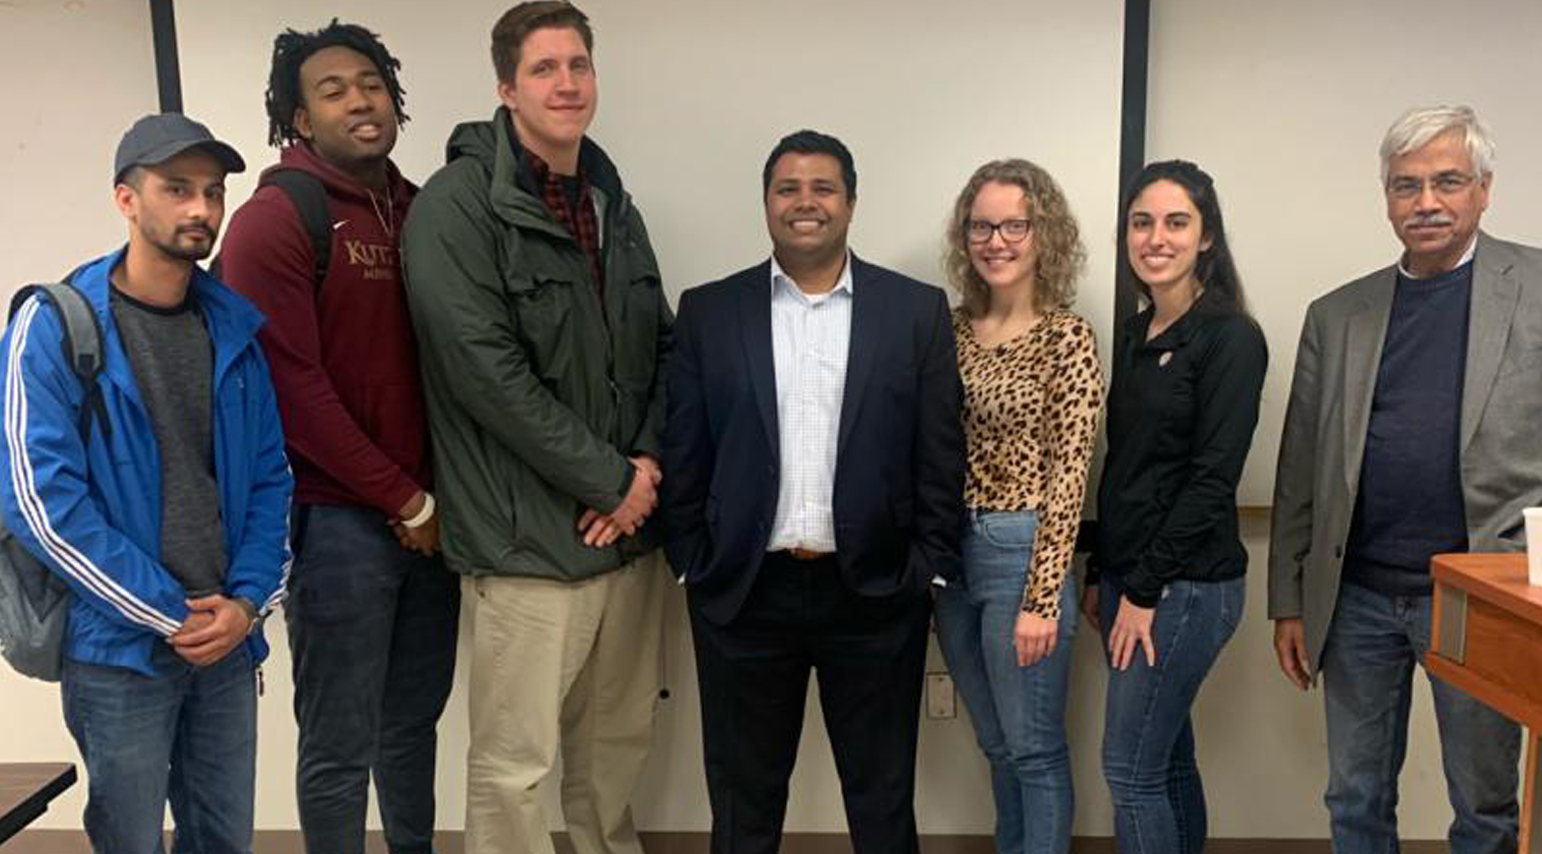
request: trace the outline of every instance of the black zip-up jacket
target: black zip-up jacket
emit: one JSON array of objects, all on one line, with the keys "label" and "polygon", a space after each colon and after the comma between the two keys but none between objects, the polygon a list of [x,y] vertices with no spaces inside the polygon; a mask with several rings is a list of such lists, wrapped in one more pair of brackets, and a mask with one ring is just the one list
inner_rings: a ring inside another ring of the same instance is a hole
[{"label": "black zip-up jacket", "polygon": [[1145,339],[1154,312],[1150,307],[1124,322],[1116,338],[1107,411],[1107,456],[1099,489],[1097,567],[1120,578],[1132,603],[1149,608],[1158,603],[1165,585],[1172,580],[1220,581],[1242,576],[1248,559],[1238,533],[1235,492],[1251,445],[1267,361],[1267,344],[1256,322],[1207,292],[1181,317],[1148,343]]}]

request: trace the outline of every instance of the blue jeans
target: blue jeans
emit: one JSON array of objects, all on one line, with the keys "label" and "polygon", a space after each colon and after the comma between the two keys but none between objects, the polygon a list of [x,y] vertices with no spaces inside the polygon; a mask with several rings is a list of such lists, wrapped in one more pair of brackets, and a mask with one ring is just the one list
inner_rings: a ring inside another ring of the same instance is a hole
[{"label": "blue jeans", "polygon": [[363,507],[300,505],[293,526],[296,559],[285,608],[295,685],[294,707],[299,730],[297,788],[300,822],[307,850],[329,854],[363,854],[369,782],[373,774],[388,848],[394,854],[426,854],[432,850],[435,813],[434,783],[438,721],[450,692],[454,673],[459,607],[459,579],[436,557],[431,559],[402,548],[381,513]]},{"label": "blue jeans", "polygon": [[[1330,773],[1325,801],[1331,815],[1333,844],[1337,854],[1388,854],[1399,851],[1396,823],[1399,773],[1405,758],[1413,669],[1428,651],[1431,622],[1431,596],[1394,597],[1344,582],[1339,593],[1322,660]],[[1520,744],[1519,726],[1450,684],[1431,676],[1430,681],[1448,792],[1455,816],[1448,835],[1452,854],[1507,854],[1516,850],[1518,833],[1517,772]]]},{"label": "blue jeans", "polygon": [[[1196,761],[1191,709],[1207,674],[1240,622],[1245,596],[1245,578],[1214,582],[1176,580],[1168,584],[1156,608],[1151,631],[1156,653],[1156,666],[1147,665],[1144,650],[1138,650],[1127,670],[1110,670],[1106,704],[1102,762],[1115,812],[1115,833],[1120,854],[1199,854],[1207,836],[1207,816],[1202,781]],[[1104,573],[1100,589],[1100,623],[1106,648],[1123,589],[1112,573]]]},{"label": "blue jeans", "polygon": [[1023,599],[1038,521],[1036,511],[1018,512],[972,512],[962,540],[963,577],[938,592],[936,607],[939,644],[974,725],[977,740],[989,763],[996,810],[996,848],[1003,854],[1064,854],[1069,850],[1074,800],[1064,721],[1073,637],[1078,617],[1075,577],[1068,574],[1062,589],[1056,648],[1052,654],[1029,667],[1019,667],[1013,635]]},{"label": "blue jeans", "polygon": [[256,733],[256,697],[254,667],[244,643],[214,665],[194,668],[164,644],[156,644],[151,660],[157,674],[153,679],[126,669],[65,660],[62,675],[62,699],[66,723],[84,759],[89,787],[84,823],[94,851],[116,854],[162,854],[165,806],[169,798],[176,829],[172,850],[180,854],[250,854],[252,842]]}]

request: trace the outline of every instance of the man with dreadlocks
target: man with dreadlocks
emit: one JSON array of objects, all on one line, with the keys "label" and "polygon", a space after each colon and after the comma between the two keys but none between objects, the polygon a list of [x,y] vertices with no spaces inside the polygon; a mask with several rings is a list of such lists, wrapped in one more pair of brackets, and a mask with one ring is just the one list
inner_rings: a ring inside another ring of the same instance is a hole
[{"label": "man with dreadlocks", "polygon": [[[296,558],[286,610],[299,732],[297,786],[301,826],[309,852],[363,854],[369,780],[373,773],[388,846],[394,854],[432,851],[436,727],[452,685],[459,603],[459,586],[438,555],[439,523],[431,487],[428,435],[416,345],[402,285],[399,246],[402,225],[415,190],[389,158],[405,115],[397,61],[369,29],[336,21],[314,32],[285,31],[276,38],[266,99],[271,143],[282,148],[278,164],[267,171],[256,194],[234,215],[222,254],[223,275],[268,315],[259,337],[271,365],[296,483],[293,537]],[[330,248],[307,234],[305,194],[284,187],[284,173],[323,189]]]}]

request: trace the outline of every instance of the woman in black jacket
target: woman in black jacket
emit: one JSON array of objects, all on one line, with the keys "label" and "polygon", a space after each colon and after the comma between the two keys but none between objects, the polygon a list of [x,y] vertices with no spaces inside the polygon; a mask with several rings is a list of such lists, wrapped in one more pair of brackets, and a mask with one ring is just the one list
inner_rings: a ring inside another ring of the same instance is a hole
[{"label": "woman in black jacket", "polygon": [[1190,710],[1203,680],[1241,618],[1247,556],[1237,532],[1236,488],[1251,444],[1267,358],[1264,336],[1246,310],[1240,282],[1228,247],[1212,178],[1191,162],[1171,161],[1148,164],[1125,192],[1121,220],[1130,265],[1146,306],[1116,333],[1107,425],[1108,453],[1100,486],[1097,560],[1102,582],[1088,585],[1082,608],[1103,633],[1110,663],[1102,762],[1112,798],[1119,851],[1129,854],[1187,854],[1201,851],[1206,835],[1205,803],[1195,756]]}]

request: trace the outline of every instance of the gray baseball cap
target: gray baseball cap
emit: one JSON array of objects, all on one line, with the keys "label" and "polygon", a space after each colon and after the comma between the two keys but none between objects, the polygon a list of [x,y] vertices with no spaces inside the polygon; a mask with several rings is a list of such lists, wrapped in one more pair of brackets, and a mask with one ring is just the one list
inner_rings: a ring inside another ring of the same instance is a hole
[{"label": "gray baseball cap", "polygon": [[123,136],[117,148],[114,164],[114,184],[120,182],[125,172],[136,166],[159,164],[191,148],[200,148],[215,158],[228,173],[239,173],[245,170],[244,160],[233,147],[214,138],[206,126],[179,113],[163,113],[143,116]]}]

